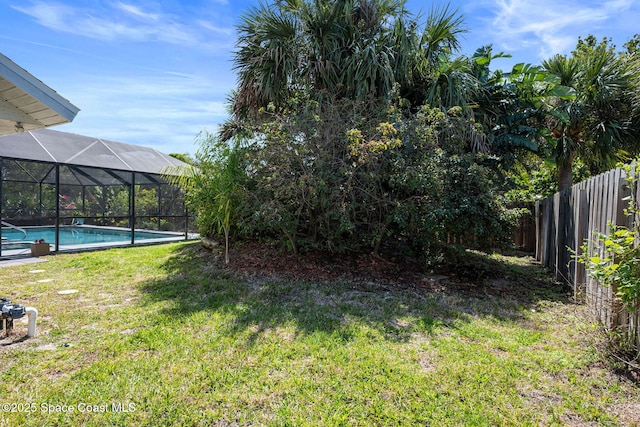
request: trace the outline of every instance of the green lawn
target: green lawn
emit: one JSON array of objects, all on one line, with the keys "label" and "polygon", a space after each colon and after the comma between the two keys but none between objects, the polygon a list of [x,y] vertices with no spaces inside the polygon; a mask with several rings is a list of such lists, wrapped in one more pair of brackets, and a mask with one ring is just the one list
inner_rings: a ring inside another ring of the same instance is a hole
[{"label": "green lawn", "polygon": [[[0,295],[39,310],[37,337],[25,340],[26,319],[17,321],[14,335],[0,341],[2,375],[0,381],[0,426],[229,426],[233,425],[314,426],[443,426],[634,425],[640,422],[640,389],[608,370],[591,345],[594,328],[581,306],[570,303],[564,291],[555,291],[543,272],[525,259],[494,257],[487,261],[501,267],[510,281],[508,292],[428,292],[409,287],[398,289],[353,281],[320,283],[259,278],[235,279],[211,262],[211,254],[203,251],[197,242],[48,256],[48,262],[0,269]],[[70,288],[78,293],[58,294]]]}]

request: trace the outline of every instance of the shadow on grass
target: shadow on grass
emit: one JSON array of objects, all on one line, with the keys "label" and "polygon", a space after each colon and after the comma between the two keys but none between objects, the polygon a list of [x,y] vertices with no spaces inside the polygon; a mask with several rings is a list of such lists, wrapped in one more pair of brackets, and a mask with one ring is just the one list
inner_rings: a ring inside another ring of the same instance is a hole
[{"label": "shadow on grass", "polygon": [[300,335],[324,332],[346,341],[351,339],[356,329],[364,324],[387,340],[408,340],[415,332],[432,334],[444,328],[457,328],[474,318],[485,317],[503,321],[516,321],[523,318],[523,312],[542,302],[568,302],[567,289],[554,283],[546,271],[526,260],[508,262],[505,257],[496,257],[470,252],[467,260],[458,265],[456,278],[450,276],[435,287],[426,285],[430,276],[421,283],[398,286],[377,284],[372,282],[352,280],[315,281],[253,276],[241,278],[234,276],[215,262],[213,256],[198,244],[180,246],[162,267],[169,273],[169,277],[147,283],[144,287],[148,303],[163,302],[168,304],[161,313],[178,319],[200,311],[222,314],[231,319],[220,332],[232,335],[245,334],[251,342],[264,332],[293,324]]}]

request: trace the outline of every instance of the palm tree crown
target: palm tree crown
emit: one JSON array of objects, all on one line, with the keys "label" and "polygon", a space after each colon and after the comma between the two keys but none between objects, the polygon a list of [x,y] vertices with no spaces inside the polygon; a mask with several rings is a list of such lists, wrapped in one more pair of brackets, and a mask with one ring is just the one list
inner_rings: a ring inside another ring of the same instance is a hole
[{"label": "palm tree crown", "polygon": [[639,72],[628,65],[621,55],[617,54],[607,47],[606,42],[598,46],[579,45],[579,50],[575,51],[572,56],[557,55],[543,62],[544,69],[550,74],[557,77],[559,84],[572,89],[574,96],[570,98],[556,98],[551,106],[557,111],[546,119],[555,152],[555,157],[558,169],[559,190],[569,188],[572,184],[571,166],[577,155],[594,169],[604,169],[624,155],[623,148],[627,147],[631,136],[632,98],[636,96],[631,87],[634,73]]},{"label": "palm tree crown", "polygon": [[[447,7],[432,11],[423,30],[404,8],[405,0],[287,0],[281,0],[268,5],[262,4],[243,15],[234,59],[239,81],[232,107],[235,118],[252,116],[270,105],[277,109],[286,107],[287,102],[300,96],[318,100],[326,98],[339,99],[359,99],[386,97],[390,95],[395,84],[399,84],[403,93],[410,93],[432,79],[433,71],[443,59],[459,48],[457,37],[461,31],[461,19]],[[425,88],[416,102],[423,103],[428,92]]]}]

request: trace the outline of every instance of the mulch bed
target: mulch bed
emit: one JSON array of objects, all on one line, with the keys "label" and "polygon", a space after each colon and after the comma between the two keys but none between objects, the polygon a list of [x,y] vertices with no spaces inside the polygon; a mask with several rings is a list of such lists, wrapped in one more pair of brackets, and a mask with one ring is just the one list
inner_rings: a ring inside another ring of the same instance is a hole
[{"label": "mulch bed", "polygon": [[[456,290],[470,290],[478,286],[471,281],[456,277],[454,272],[437,273],[426,271],[416,258],[404,255],[380,256],[369,254],[330,254],[318,251],[311,252],[296,256],[276,244],[249,242],[235,243],[230,252],[230,263],[224,267],[234,274],[243,277],[275,277],[298,280],[321,281],[339,280],[355,284],[402,288],[423,289],[429,291]],[[214,249],[221,263],[224,258],[221,246]]]}]

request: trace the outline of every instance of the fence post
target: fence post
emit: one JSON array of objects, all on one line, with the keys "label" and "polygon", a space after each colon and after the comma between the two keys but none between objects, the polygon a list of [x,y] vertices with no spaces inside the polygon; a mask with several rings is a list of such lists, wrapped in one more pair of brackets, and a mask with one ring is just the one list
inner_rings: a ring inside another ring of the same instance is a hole
[{"label": "fence post", "polygon": [[[576,256],[582,255],[582,251],[581,248],[585,240],[586,236],[585,236],[588,224],[588,207],[587,203],[586,190],[582,188],[577,188],[575,196],[575,207],[574,220],[575,224],[574,229],[575,235],[574,239]],[[574,261],[573,265],[574,267],[573,283],[574,295],[577,299],[585,290],[585,266],[582,264]]]},{"label": "fence post", "polygon": [[[627,207],[626,197],[631,195],[631,191],[627,185],[626,176],[623,171],[619,169],[616,178],[617,185],[615,189],[616,194],[612,223],[617,226],[633,227],[633,219],[626,215],[625,211]],[[612,316],[611,328],[626,328],[629,334],[633,334],[636,327],[634,318],[638,314],[629,313],[620,301],[614,299],[611,304]],[[614,294],[617,290],[617,285],[613,284],[611,289]]]},{"label": "fence post", "polygon": [[560,195],[561,194],[557,193],[552,197],[553,201],[553,209],[550,215],[550,222],[553,228],[553,233],[550,240],[551,244],[550,246],[551,254],[549,258],[552,267],[554,271],[554,278],[558,279],[557,269],[558,255],[557,247],[559,239],[558,224],[559,209],[558,208]]},{"label": "fence post", "polygon": [[535,259],[543,265],[542,256],[542,251],[543,243],[542,245],[543,235],[542,225],[543,207],[543,201],[536,201],[534,210],[535,220],[536,234],[536,238]]}]

